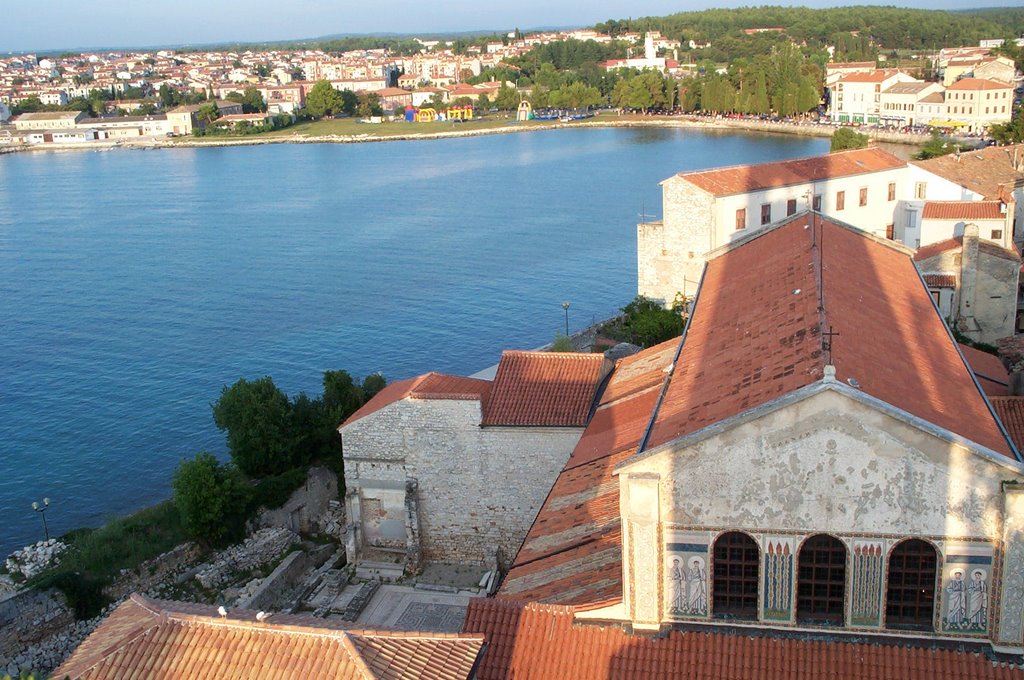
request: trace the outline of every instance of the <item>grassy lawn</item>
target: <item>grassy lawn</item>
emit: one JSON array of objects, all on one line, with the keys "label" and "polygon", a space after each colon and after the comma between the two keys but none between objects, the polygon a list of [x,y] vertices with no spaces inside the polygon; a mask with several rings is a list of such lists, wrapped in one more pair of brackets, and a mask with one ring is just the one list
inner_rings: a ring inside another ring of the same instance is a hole
[{"label": "grassy lawn", "polygon": [[113,519],[99,529],[76,529],[60,538],[69,545],[58,566],[33,578],[30,584],[39,587],[55,586],[64,592],[79,618],[88,618],[96,614],[106,601],[101,592],[102,587],[113,580],[122,569],[134,569],[143,562],[159,555],[188,540],[178,512],[170,500],[125,517]]},{"label": "grassy lawn", "polygon": [[361,123],[352,118],[342,118],[299,123],[285,129],[260,135],[261,138],[289,137],[295,135],[315,137],[334,135],[347,136],[365,135],[376,137],[384,137],[451,132],[464,132],[495,129],[513,126],[544,127],[549,124],[545,121],[532,121],[518,124],[514,119],[495,116],[458,123],[450,121],[427,123],[385,122],[379,124]]}]

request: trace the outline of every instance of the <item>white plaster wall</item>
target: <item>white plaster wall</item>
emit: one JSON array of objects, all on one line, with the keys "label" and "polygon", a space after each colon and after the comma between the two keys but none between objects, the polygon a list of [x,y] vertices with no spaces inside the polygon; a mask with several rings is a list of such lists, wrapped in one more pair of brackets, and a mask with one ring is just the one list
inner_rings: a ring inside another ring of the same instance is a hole
[{"label": "white plaster wall", "polygon": [[[891,223],[897,201],[888,201],[888,185],[892,182],[896,184],[896,198],[904,191],[905,175],[901,168],[887,171],[775,188],[764,191],[721,197],[715,202],[716,226],[715,243],[716,247],[761,228],[760,217],[762,204],[771,203],[771,224],[787,218],[787,200],[797,199],[797,213],[808,209],[808,195],[822,195],[821,210],[822,214],[857,227],[880,237],[886,237],[886,226]],[[739,232],[734,229],[736,211],[741,208],[747,208],[747,229]],[[844,210],[836,210],[836,196],[839,191],[845,191]],[[861,187],[867,187],[867,206],[859,206],[859,196]]]},{"label": "white plaster wall", "polygon": [[404,399],[342,428],[347,487],[353,488],[379,480],[400,481],[416,479],[418,486],[420,537],[424,560],[483,563],[493,558],[496,548],[501,548],[509,560],[516,553],[554,481],[582,433],[582,428],[482,428],[479,400],[426,400]]},{"label": "white plaster wall", "polygon": [[[963,234],[966,220],[944,219],[922,219],[920,231],[920,247],[950,239]],[[1005,219],[997,220],[970,220],[970,222],[978,225],[980,238],[991,241],[1007,249],[1013,249],[1012,235]],[[991,239],[993,230],[1002,231],[1002,236],[998,239]]]}]

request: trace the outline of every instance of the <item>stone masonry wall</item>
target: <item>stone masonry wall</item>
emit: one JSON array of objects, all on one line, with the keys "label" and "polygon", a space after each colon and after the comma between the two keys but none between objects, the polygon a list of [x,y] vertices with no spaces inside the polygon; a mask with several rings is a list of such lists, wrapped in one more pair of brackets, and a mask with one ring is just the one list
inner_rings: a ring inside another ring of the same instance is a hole
[{"label": "stone masonry wall", "polygon": [[418,484],[420,538],[424,560],[483,563],[490,561],[499,546],[508,557],[515,554],[563,464],[582,433],[582,428],[480,428],[480,403],[474,400],[404,400],[389,406],[343,429],[346,481],[349,488],[372,488],[375,482],[396,482],[414,478]]},{"label": "stone masonry wall", "polygon": [[62,593],[54,589],[42,591],[29,589],[14,594],[0,601],[0,672],[2,672],[7,660],[22,652],[28,646],[64,629],[73,623],[74,617]]},{"label": "stone masonry wall", "polygon": [[637,233],[638,251],[638,293],[667,304],[671,303],[676,293],[682,291],[692,295],[703,271],[704,256],[712,247],[712,231],[714,227],[713,198],[689,183],[674,177],[663,182],[663,221],[638,225]]}]

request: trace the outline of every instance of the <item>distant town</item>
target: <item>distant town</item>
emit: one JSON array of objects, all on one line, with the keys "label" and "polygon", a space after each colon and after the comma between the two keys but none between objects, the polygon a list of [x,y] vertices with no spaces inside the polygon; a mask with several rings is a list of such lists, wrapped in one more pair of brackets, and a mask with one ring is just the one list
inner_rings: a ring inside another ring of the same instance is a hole
[{"label": "distant town", "polygon": [[[986,137],[994,126],[1009,126],[1020,98],[1015,58],[1024,41],[993,37],[968,45],[942,44],[926,50],[895,49],[857,31],[840,34],[833,44],[812,45],[781,27],[767,25],[740,29],[722,41],[672,38],[658,30],[633,31],[613,22],[596,28],[522,34],[519,30],[472,40],[404,39],[382,47],[341,50],[317,49],[171,50],[16,56],[0,59],[0,149],[141,142],[171,143],[176,137],[262,135],[306,121],[345,119],[376,123],[478,122],[493,114],[524,121],[539,118],[571,120],[613,107],[619,113],[694,115],[853,126],[926,134],[933,131],[962,136]],[[302,134],[316,135],[316,126],[302,128]],[[743,54],[760,49],[764,52],[749,59]]]}]

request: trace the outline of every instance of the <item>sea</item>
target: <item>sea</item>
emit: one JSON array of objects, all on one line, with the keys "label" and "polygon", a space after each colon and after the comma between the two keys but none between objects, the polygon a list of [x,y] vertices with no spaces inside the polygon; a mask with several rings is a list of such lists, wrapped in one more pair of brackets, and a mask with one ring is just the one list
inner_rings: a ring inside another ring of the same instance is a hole
[{"label": "sea", "polygon": [[580,128],[452,139],[351,144],[275,144],[240,147],[28,153],[0,155],[0,555],[43,538],[44,528],[31,503],[49,499],[45,517],[51,537],[169,498],[171,474],[180,461],[204,450],[226,458],[225,438],[212,421],[211,406],[226,384],[269,375],[286,393],[319,395],[323,371],[345,369],[359,378],[378,371],[391,381],[431,371],[468,375],[497,363],[503,349],[540,347],[565,328],[565,301],[572,331],[613,315],[636,295],[636,223],[661,217],[661,181],[681,171],[809,156],[827,152],[827,138],[683,129]]}]

